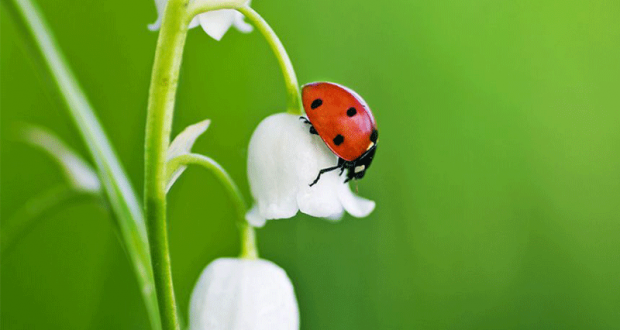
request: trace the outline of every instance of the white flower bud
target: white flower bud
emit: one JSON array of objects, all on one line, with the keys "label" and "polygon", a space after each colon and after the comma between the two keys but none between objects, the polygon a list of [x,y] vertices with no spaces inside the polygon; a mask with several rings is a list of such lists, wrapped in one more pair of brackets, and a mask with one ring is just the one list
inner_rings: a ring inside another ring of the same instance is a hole
[{"label": "white flower bud", "polygon": [[189,319],[189,330],[299,330],[299,312],[292,284],[285,271],[270,261],[259,259],[255,260],[249,259],[221,258],[214,261],[205,268],[198,281],[191,296]]},{"label": "white flower bud", "polygon": [[[230,28],[232,25],[241,32],[246,33],[253,31],[253,27],[244,21],[244,15],[232,9],[221,9],[200,14],[193,18],[188,27],[191,29],[200,25],[207,34],[216,40],[219,41]],[[150,30],[154,31],[159,29],[161,25],[161,21],[164,10],[168,0],[155,0],[156,10],[157,8],[158,18],[156,22],[147,26]],[[245,1],[246,5],[250,5],[250,1]],[[208,2],[210,0],[201,0],[204,2]],[[244,1],[240,0],[242,4]]]}]

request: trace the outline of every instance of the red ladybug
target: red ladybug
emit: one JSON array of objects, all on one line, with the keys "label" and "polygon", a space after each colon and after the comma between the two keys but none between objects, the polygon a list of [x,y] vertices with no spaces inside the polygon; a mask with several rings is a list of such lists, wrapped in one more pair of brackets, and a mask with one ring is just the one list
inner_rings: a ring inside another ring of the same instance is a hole
[{"label": "red ladybug", "polygon": [[302,91],[303,106],[308,118],[301,117],[311,125],[310,133],[319,135],[335,155],[339,157],[337,166],[322,169],[315,180],[309,185],[311,186],[317,183],[323,173],[339,169],[341,174],[346,168],[348,171],[345,183],[353,179],[361,179],[370,165],[376,151],[378,136],[377,126],[372,113],[364,100],[354,91],[338,84],[327,82],[315,82],[303,86]]}]

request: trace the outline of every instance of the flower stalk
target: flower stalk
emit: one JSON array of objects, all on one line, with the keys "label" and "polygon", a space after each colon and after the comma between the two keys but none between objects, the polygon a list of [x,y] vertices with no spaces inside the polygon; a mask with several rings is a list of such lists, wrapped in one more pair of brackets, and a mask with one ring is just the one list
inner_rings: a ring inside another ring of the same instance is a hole
[{"label": "flower stalk", "polygon": [[203,155],[190,153],[178,156],[168,161],[167,166],[167,177],[171,177],[175,170],[182,166],[190,165],[192,164],[201,166],[213,173],[227,190],[228,194],[232,199],[234,204],[238,219],[237,225],[240,232],[241,249],[240,258],[254,259],[258,259],[258,252],[255,237],[254,228],[245,221],[245,214],[247,207],[242,195],[234,181],[221,165],[212,159]]},{"label": "flower stalk", "polygon": [[242,197],[236,186],[225,171],[208,157],[192,154],[180,156],[166,163],[166,155],[170,142],[170,137],[178,79],[188,27],[194,16],[206,12],[221,9],[234,9],[244,14],[261,32],[269,44],[277,58],[283,73],[287,92],[287,112],[297,115],[302,114],[300,93],[296,76],[290,59],[278,37],[260,15],[241,1],[209,1],[169,0],[165,9],[157,45],[149,95],[145,149],[145,207],[153,271],[163,329],[179,329],[179,325],[172,279],[167,232],[166,211],[166,186],[171,170],[179,166],[194,163],[212,170],[225,185],[233,197],[240,220],[239,227],[241,234],[241,258],[258,259],[254,229],[243,220],[246,207]]},{"label": "flower stalk", "polygon": [[286,91],[287,89],[287,112],[296,115],[302,115],[301,99],[298,81],[291,61],[283,45],[273,30],[261,16],[249,6],[244,6],[237,9],[242,13],[252,22],[263,35],[269,44],[279,63],[284,76]]},{"label": "flower stalk", "polygon": [[146,216],[153,271],[162,327],[166,329],[179,329],[179,325],[172,279],[167,232],[166,213],[166,172],[165,165],[171,130],[174,106],[182,55],[187,33],[186,10],[189,0],[170,0],[167,5],[157,43],[148,102],[145,147],[145,183],[144,192]]},{"label": "flower stalk", "polygon": [[230,9],[235,9],[244,14],[247,19],[253,23],[262,34],[267,41],[277,59],[283,73],[287,95],[287,112],[296,115],[302,115],[301,99],[298,81],[291,61],[283,45],[277,35],[264,19],[254,10],[249,5],[240,5],[238,1],[224,1],[220,2],[216,5],[211,1],[201,0],[203,1],[195,1],[190,4],[189,13],[189,21],[195,16],[208,11],[225,8]]},{"label": "flower stalk", "polygon": [[243,219],[246,210],[246,206],[241,193],[234,181],[222,166],[209,157],[203,155],[192,153],[176,156],[168,162],[167,167],[168,177],[170,177],[175,170],[181,166],[189,165],[192,164],[201,166],[215,174],[228,191],[229,194],[232,198],[235,205],[235,208],[239,218]]},{"label": "flower stalk", "polygon": [[241,247],[240,258],[245,259],[258,259],[259,257],[258,250],[255,237],[255,232],[254,227],[248,224],[245,218],[241,218],[241,222],[239,224],[240,233],[241,237],[240,236],[242,246]]}]

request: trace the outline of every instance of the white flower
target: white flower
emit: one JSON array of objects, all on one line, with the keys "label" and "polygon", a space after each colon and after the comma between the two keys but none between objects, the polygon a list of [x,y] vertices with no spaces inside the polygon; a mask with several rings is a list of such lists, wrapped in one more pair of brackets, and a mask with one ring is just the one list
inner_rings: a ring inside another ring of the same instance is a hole
[{"label": "white flower", "polygon": [[[253,27],[244,21],[244,15],[232,9],[223,9],[200,14],[193,18],[189,25],[190,29],[200,25],[207,34],[213,38],[219,41],[232,25],[241,32],[246,33],[253,31]],[[168,0],[155,0],[156,10],[157,8],[158,18],[156,22],[147,26],[150,30],[154,31],[159,29],[161,25],[161,21],[166,4]],[[247,0],[240,0],[240,2],[249,5],[251,1]],[[203,0],[203,2],[213,1],[211,0]]]},{"label": "white flower", "polygon": [[270,261],[259,259],[255,260],[228,258],[221,258],[212,262],[202,273],[193,291],[190,302],[189,325],[189,330],[299,330],[299,312],[292,284],[285,271]]},{"label": "white flower", "polygon": [[338,159],[328,148],[318,135],[309,134],[309,126],[301,121],[298,116],[282,113],[270,116],[261,122],[251,137],[248,154],[248,174],[251,191],[256,203],[246,216],[247,221],[254,226],[263,226],[267,219],[279,219],[292,217],[299,211],[312,216],[336,220],[341,218],[345,210],[355,217],[364,217],[374,210],[375,203],[352,194],[349,184],[345,184],[346,173],[339,175],[338,171],[325,172],[314,186],[309,186],[317,176],[320,170],[336,165]]}]

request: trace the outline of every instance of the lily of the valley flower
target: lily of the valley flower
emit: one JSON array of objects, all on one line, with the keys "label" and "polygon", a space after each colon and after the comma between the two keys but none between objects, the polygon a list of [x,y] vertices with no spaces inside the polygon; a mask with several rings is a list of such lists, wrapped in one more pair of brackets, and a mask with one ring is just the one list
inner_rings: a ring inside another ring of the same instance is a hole
[{"label": "lily of the valley flower", "polygon": [[[216,40],[219,41],[232,25],[241,32],[248,33],[252,31],[254,27],[244,21],[244,16],[235,10],[229,9],[223,9],[200,14],[193,18],[189,25],[190,29],[200,25],[207,34]],[[155,0],[158,17],[156,22],[148,26],[150,30],[154,31],[159,29],[166,4],[168,0]],[[244,1],[246,5],[250,5],[250,0]]]},{"label": "lily of the valley flower", "polygon": [[251,137],[248,153],[248,176],[252,194],[255,200],[255,205],[246,216],[247,221],[254,226],[263,226],[268,219],[279,219],[292,217],[299,211],[312,216],[336,220],[343,216],[344,210],[356,217],[365,217],[375,208],[375,202],[354,195],[350,189],[349,185],[344,183],[346,177],[335,171],[325,173],[315,185],[309,187],[321,169],[333,166],[337,163],[337,158],[327,147],[318,135],[309,134],[308,127],[295,115],[281,113],[270,116],[261,122]]},{"label": "lily of the valley flower", "polygon": [[299,312],[292,284],[285,271],[270,261],[259,259],[246,259],[222,258],[214,261],[203,271],[193,291],[190,302],[189,325],[189,330],[299,330]]}]

